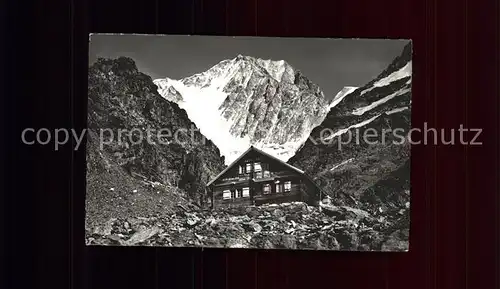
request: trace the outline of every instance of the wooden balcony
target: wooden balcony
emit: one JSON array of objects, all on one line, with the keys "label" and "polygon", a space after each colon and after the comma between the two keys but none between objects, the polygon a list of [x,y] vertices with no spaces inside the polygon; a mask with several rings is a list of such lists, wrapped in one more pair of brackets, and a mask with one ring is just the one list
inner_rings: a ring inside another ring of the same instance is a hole
[{"label": "wooden balcony", "polygon": [[249,181],[250,179],[250,175],[248,174],[246,175],[241,175],[236,177],[226,178],[222,179],[222,183],[236,183],[240,182]]}]

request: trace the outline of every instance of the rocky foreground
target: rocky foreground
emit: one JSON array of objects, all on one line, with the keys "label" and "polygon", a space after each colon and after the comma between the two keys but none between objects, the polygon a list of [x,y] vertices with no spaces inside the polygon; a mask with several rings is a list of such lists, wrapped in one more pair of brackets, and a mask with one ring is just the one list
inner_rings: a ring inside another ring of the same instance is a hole
[{"label": "rocky foreground", "polygon": [[385,212],[383,216],[374,216],[365,211],[348,207],[339,207],[331,205],[324,205],[313,207],[300,202],[276,205],[276,204],[254,207],[234,208],[215,211],[178,212],[170,215],[154,216],[146,218],[112,218],[102,226],[87,228],[86,235],[86,245],[158,246],[177,247],[259,248],[264,249],[299,249],[322,250],[394,251],[407,251],[409,236],[409,210],[405,209],[395,212]]}]

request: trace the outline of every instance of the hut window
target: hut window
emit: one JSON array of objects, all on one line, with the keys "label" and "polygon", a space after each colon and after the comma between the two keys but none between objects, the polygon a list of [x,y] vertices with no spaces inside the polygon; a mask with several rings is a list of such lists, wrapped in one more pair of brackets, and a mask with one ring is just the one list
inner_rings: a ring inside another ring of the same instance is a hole
[{"label": "hut window", "polygon": [[281,184],[277,183],[276,186],[276,193],[280,193],[284,190],[281,189],[283,188]]},{"label": "hut window", "polygon": [[271,191],[271,186],[268,184],[264,184],[263,187],[263,193],[265,194],[269,194]]},{"label": "hut window", "polygon": [[246,166],[246,173],[251,173],[252,171],[252,164],[251,163],[247,163]]},{"label": "hut window", "polygon": [[247,187],[243,188],[243,197],[249,197],[249,189],[250,188]]},{"label": "hut window", "polygon": [[231,199],[231,192],[228,190],[224,190],[223,193],[223,198],[224,200]]},{"label": "hut window", "polygon": [[242,189],[238,189],[237,192],[237,197],[240,198],[242,197]]},{"label": "hut window", "polygon": [[262,178],[262,168],[260,163],[259,162],[255,162],[257,163],[254,163],[254,167],[255,175],[256,178]]},{"label": "hut window", "polygon": [[286,181],[284,184],[284,191],[286,192],[290,192],[291,190],[291,181]]},{"label": "hut window", "polygon": [[263,177],[265,178],[270,177],[269,166],[269,164],[265,163],[261,163],[261,168],[263,173]]},{"label": "hut window", "polygon": [[239,165],[241,166],[238,166],[239,170],[238,171],[240,175],[243,174],[243,166]]}]

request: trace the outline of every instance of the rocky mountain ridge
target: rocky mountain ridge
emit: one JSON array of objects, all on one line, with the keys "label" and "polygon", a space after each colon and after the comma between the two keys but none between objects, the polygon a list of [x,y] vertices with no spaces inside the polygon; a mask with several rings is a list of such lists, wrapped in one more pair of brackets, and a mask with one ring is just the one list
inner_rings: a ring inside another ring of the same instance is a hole
[{"label": "rocky mountain ridge", "polygon": [[[405,140],[411,126],[411,76],[412,52],[411,43],[406,46],[401,54],[374,80],[344,96],[329,112],[322,123],[314,129],[306,142],[289,161],[290,164],[302,169],[314,179],[316,183],[328,193],[336,204],[348,205],[357,208],[364,209],[372,213],[378,211],[397,210],[409,203],[410,189],[410,144]],[[373,136],[369,140],[365,137],[369,131]]]},{"label": "rocky mountain ridge", "polygon": [[[167,210],[174,208],[179,204],[202,203],[206,197],[203,193],[205,184],[225,167],[224,160],[216,146],[195,129],[192,134],[175,134],[175,132],[196,127],[178,105],[163,98],[157,93],[157,88],[150,77],[138,71],[134,61],[129,58],[122,57],[115,59],[99,59],[89,68],[87,158],[87,208],[88,216],[99,216],[105,211],[117,211],[111,199],[124,201],[122,213],[145,210],[153,210],[159,206]],[[169,130],[177,139],[166,137],[156,133],[147,134],[148,129]],[[141,200],[145,201],[141,208],[137,207]]]}]

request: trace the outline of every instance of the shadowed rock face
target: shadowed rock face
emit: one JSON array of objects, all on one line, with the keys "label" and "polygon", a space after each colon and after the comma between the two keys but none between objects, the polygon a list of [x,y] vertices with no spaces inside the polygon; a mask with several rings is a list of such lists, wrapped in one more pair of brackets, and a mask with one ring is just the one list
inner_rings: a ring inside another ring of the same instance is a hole
[{"label": "shadowed rock face", "polygon": [[[131,210],[136,204],[132,204],[134,199],[140,199],[157,189],[143,190],[141,198],[136,196],[144,185],[156,182],[161,185],[165,203],[173,204],[181,198],[192,199],[199,203],[201,193],[206,183],[224,168],[224,161],[215,145],[209,141],[203,141],[204,137],[198,130],[192,134],[188,131],[197,127],[189,120],[185,111],[179,108],[177,104],[166,100],[159,95],[156,87],[150,77],[138,71],[132,59],[122,57],[114,60],[100,59],[89,69],[89,87],[87,153],[87,177],[89,184],[87,193],[90,207],[101,207],[100,200],[107,200],[109,194],[116,194],[115,198],[127,196],[129,208],[122,211]],[[179,133],[177,142],[172,135],[163,138],[164,143],[160,143],[157,132],[161,129],[167,129],[173,134],[181,129],[186,129],[189,133]],[[100,150],[100,128],[105,142]],[[148,129],[155,129],[150,131],[148,140]],[[103,188],[96,186],[100,182]],[[121,128],[122,134],[117,133]],[[140,214],[140,207],[136,213]],[[119,186],[124,186],[120,191]],[[174,196],[174,192],[180,194]],[[138,137],[142,134],[143,138]]]},{"label": "shadowed rock face", "polygon": [[[322,123],[312,131],[310,138],[289,161],[290,164],[306,171],[325,192],[331,196],[334,203],[353,206],[373,212],[380,211],[401,210],[409,201],[410,179],[410,144],[402,141],[411,127],[411,44],[409,44],[387,69],[371,82],[347,95],[342,101],[332,108]],[[375,137],[364,138],[367,134]],[[395,129],[400,129],[395,135]]]}]

